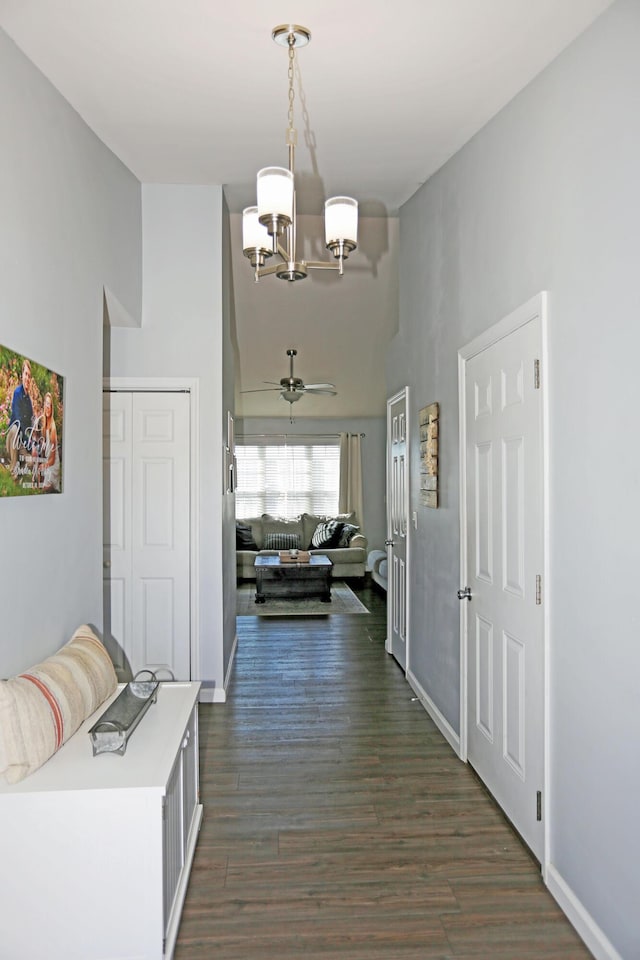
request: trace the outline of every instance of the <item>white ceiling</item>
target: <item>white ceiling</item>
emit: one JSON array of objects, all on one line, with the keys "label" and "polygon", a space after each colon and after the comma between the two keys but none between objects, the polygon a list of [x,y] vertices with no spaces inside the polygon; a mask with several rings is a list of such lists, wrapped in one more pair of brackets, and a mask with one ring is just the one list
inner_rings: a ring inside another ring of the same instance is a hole
[{"label": "white ceiling", "polygon": [[[218,0],[0,0],[0,25],[111,149],[142,182],[222,184],[232,213],[255,201],[255,172],[269,163],[286,166],[287,51],[270,40],[274,25],[295,22],[311,29],[312,42],[297,53],[296,116],[299,140],[296,163],[299,211],[314,214],[321,212],[323,197],[338,193],[355,196],[365,217],[395,216],[400,205],[612,2],[608,0],[303,0],[244,0],[236,5]],[[262,379],[278,379],[287,373],[286,347],[296,346],[301,357],[326,356],[326,334],[321,323],[300,321],[299,297],[295,294],[297,325],[286,342],[264,336],[256,363],[239,362],[242,388],[255,387],[256,364],[262,365]],[[347,381],[338,353],[334,370],[329,363],[299,371],[306,380]],[[260,283],[306,289],[310,304],[325,297],[326,283],[281,284],[273,277]],[[246,330],[255,320],[237,311],[238,341],[250,352],[254,338]],[[331,408],[334,415],[356,414],[336,397]],[[368,378],[380,382],[382,370]],[[362,398],[367,411],[375,403]],[[350,323],[360,323],[350,310]]]}]

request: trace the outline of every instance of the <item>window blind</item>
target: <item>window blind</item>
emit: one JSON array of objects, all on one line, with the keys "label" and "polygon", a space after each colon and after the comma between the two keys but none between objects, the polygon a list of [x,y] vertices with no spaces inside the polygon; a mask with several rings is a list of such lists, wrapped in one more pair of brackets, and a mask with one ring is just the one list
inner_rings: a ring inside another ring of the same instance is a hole
[{"label": "window blind", "polygon": [[264,437],[257,439],[236,439],[237,476],[236,497],[236,515],[239,519],[267,514],[285,518],[292,518],[304,512],[319,515],[334,515],[338,512],[340,455],[339,438],[323,438],[318,443],[308,438],[290,437]]}]

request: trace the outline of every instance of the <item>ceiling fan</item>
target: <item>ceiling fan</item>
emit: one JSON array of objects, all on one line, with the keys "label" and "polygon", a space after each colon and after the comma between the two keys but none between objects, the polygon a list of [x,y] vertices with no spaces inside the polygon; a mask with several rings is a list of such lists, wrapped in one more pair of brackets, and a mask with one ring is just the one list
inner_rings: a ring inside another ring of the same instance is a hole
[{"label": "ceiling fan", "polygon": [[271,381],[263,381],[273,386],[251,390],[240,391],[244,393],[278,391],[283,399],[291,405],[296,402],[305,394],[331,396],[335,396],[337,392],[333,383],[319,383],[305,384],[302,379],[294,376],[294,359],[297,355],[297,349],[290,348],[285,352],[290,359],[290,369],[289,376],[281,378],[279,382]]}]

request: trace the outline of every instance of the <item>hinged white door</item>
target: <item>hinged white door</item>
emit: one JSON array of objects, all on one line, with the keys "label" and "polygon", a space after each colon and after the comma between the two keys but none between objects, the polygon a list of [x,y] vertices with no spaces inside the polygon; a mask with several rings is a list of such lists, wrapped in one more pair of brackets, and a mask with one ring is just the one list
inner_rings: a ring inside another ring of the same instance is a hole
[{"label": "hinged white door", "polygon": [[465,373],[466,493],[467,572],[459,595],[467,607],[467,658],[468,758],[534,853],[543,860],[544,841],[541,802],[544,780],[544,623],[541,600],[541,577],[544,565],[542,392],[539,387],[540,319],[538,315],[467,360]]},{"label": "hinged white door", "polygon": [[105,528],[104,553],[106,638],[118,669],[135,673],[146,668],[183,680],[190,679],[190,543],[189,396],[184,393],[121,393],[104,394],[105,436]]},{"label": "hinged white door", "polygon": [[409,503],[408,488],[408,460],[407,389],[389,400],[387,406],[387,532],[388,568],[389,572],[387,598],[387,649],[406,672],[408,665],[408,555],[407,542]]}]

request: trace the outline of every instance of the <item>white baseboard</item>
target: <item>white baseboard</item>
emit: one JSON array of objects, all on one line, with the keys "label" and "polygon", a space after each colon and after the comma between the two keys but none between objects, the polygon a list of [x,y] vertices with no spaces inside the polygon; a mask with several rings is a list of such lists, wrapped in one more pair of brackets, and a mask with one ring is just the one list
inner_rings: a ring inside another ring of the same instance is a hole
[{"label": "white baseboard", "polygon": [[229,685],[234,663],[238,641],[237,633],[235,636],[227,670],[224,681],[224,687],[210,686],[202,686],[200,691],[199,702],[204,703],[225,703],[227,699],[226,691]]},{"label": "white baseboard", "polygon": [[226,692],[229,686],[233,669],[238,642],[237,632],[234,636],[234,640],[225,677],[224,682],[224,687],[225,701],[226,699]]},{"label": "white baseboard", "polygon": [[199,703],[222,703],[226,702],[226,693],[224,689],[213,686],[209,687],[201,687],[199,698]]},{"label": "white baseboard", "polygon": [[[553,865],[549,864],[545,870],[547,887],[596,960],[624,960]],[[412,673],[407,671],[407,680],[427,712],[456,754],[460,757],[460,739],[458,735]],[[237,648],[238,638],[236,633],[223,688],[211,687],[201,688],[199,702],[220,703],[226,702],[226,690],[229,684]]]},{"label": "white baseboard", "polygon": [[452,727],[420,684],[416,678],[409,669],[407,673],[407,680],[414,691],[418,696],[423,706],[442,734],[448,742],[459,758],[460,754],[460,737]]},{"label": "white baseboard", "polygon": [[[549,864],[546,869],[545,878],[549,890],[585,944],[597,960],[624,960],[593,919],[584,906],[553,865]],[[408,670],[407,680],[431,718],[458,756],[460,756],[460,738],[433,702],[414,675]]]},{"label": "white baseboard", "polygon": [[549,890],[596,960],[623,960],[622,956],[616,950],[588,912],[582,903],[564,880],[553,864],[548,864],[546,872],[546,882]]}]

